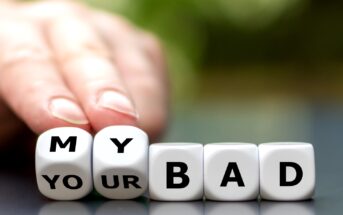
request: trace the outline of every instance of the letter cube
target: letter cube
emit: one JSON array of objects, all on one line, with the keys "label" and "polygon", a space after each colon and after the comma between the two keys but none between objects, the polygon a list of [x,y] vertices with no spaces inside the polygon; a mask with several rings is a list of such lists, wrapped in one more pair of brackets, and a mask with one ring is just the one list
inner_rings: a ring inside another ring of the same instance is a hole
[{"label": "letter cube", "polygon": [[258,148],[256,144],[240,143],[213,143],[205,145],[204,150],[204,190],[206,199],[220,201],[243,201],[255,199],[258,197],[259,191],[259,167]]},{"label": "letter cube", "polygon": [[140,129],[132,126],[111,126],[103,129],[97,133],[94,139],[93,150],[93,174],[94,186],[97,192],[106,197],[112,199],[130,199],[138,197],[144,193],[147,188],[148,180],[148,137],[146,133]]},{"label": "letter cube", "polygon": [[66,127],[52,129],[45,132],[40,135],[37,141],[35,158],[36,174],[37,182],[39,190],[46,197],[57,200],[75,200],[86,196],[92,189],[93,185],[91,171],[91,162],[92,136],[87,132],[79,128]]},{"label": "letter cube", "polygon": [[203,145],[195,143],[161,143],[157,144],[150,145],[149,164],[149,186],[150,198],[155,200],[170,201],[181,201],[196,200],[202,198],[203,192]]},{"label": "letter cube", "polygon": [[260,169],[260,194],[263,199],[279,201],[290,201],[305,200],[310,198],[313,196],[315,185],[315,162],[313,146],[309,143],[291,142],[287,142],[281,143],[267,143],[259,145]]}]

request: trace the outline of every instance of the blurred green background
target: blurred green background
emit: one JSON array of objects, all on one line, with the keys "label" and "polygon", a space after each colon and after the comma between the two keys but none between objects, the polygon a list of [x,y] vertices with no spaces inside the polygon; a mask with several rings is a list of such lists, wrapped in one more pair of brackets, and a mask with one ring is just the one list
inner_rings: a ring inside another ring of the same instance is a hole
[{"label": "blurred green background", "polygon": [[165,48],[172,82],[173,94],[171,124],[166,136],[166,141],[198,141],[202,142],[223,141],[247,141],[256,142],[290,140],[299,141],[308,141],[311,135],[311,120],[313,120],[315,109],[320,105],[337,107],[343,92],[343,66],[342,62],[343,52],[343,1],[299,0],[132,0],[83,0],[89,4],[124,16],[139,26],[155,33],[161,40]]},{"label": "blurred green background", "polygon": [[178,99],[183,98],[190,99],[189,93],[200,96],[214,96],[208,94],[209,89],[221,94],[241,93],[267,91],[271,88],[278,90],[289,90],[293,93],[312,93],[319,97],[324,91],[337,93],[341,89],[340,85],[342,65],[341,60],[343,53],[343,4],[339,1],[278,0],[132,0],[84,0],[90,4],[123,15],[141,27],[150,30],[159,36],[164,43],[174,84],[174,92]]}]

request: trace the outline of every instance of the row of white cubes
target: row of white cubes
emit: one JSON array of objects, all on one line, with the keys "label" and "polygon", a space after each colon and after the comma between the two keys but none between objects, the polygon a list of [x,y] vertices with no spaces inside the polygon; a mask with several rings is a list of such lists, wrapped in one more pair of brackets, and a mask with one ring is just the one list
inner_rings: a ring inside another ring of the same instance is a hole
[{"label": "row of white cubes", "polygon": [[291,143],[266,143],[258,145],[246,143],[213,143],[205,145],[198,143],[162,143],[149,145],[148,137],[144,131],[132,126],[110,126],[98,132],[93,139],[89,133],[79,128],[67,127],[55,128],[47,131],[39,136],[36,147],[36,174],[39,191],[46,197],[57,200],[72,200],[79,199],[85,196],[95,188],[98,193],[110,199],[131,199],[142,196],[148,188],[150,199],[165,201],[184,201],[197,200],[203,198],[220,201],[243,201],[257,199],[259,195],[263,199],[281,201],[290,201],[305,200],[313,197],[315,185],[315,163],[313,146],[308,143],[295,142]]}]

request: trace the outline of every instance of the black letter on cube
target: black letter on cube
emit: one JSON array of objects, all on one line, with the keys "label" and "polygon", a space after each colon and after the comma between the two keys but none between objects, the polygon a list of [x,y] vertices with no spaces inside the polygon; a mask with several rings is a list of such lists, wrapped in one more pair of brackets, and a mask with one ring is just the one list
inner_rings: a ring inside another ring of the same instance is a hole
[{"label": "black letter on cube", "polygon": [[114,188],[112,189],[117,188],[119,187],[119,182],[118,175],[113,175],[113,184],[111,187],[108,183],[106,175],[101,175],[101,180],[103,187],[104,187],[109,189]]},{"label": "black letter on cube", "polygon": [[[83,184],[82,180],[79,176],[75,175],[66,175],[63,179],[62,181],[64,186],[69,189],[71,189],[73,190],[81,188]],[[54,176],[51,180],[48,175],[42,175],[43,178],[49,183],[50,187],[50,189],[56,189],[56,183],[60,175],[54,175]],[[73,178],[76,180],[76,184],[73,186],[70,184],[69,179],[70,179]]]},{"label": "black letter on cube", "polygon": [[[245,186],[239,170],[238,166],[236,162],[229,162],[227,167],[222,181],[220,186],[223,187],[227,186],[227,183],[230,182],[237,182],[237,183],[239,187],[243,187]],[[234,173],[234,177],[230,177],[232,171]]]},{"label": "black letter on cube", "polygon": [[133,175],[123,175],[123,178],[124,188],[129,188],[129,186],[130,184],[136,188],[142,188],[136,183],[140,180],[139,179],[137,176]]},{"label": "black letter on cube", "polygon": [[133,140],[133,138],[127,138],[124,140],[125,141],[121,143],[117,138],[110,138],[111,140],[117,147],[118,148],[117,153],[124,153],[124,150],[125,146]]},{"label": "black letter on cube", "polygon": [[[123,175],[123,182],[124,188],[128,189],[130,184],[134,187],[137,188],[142,188],[136,183],[140,180],[139,179],[137,176],[131,175]],[[119,187],[119,179],[118,175],[113,175],[113,185],[111,186],[108,184],[107,177],[106,175],[101,175],[101,179],[102,185],[106,188],[110,189],[114,189]]]},{"label": "black letter on cube", "polygon": [[66,148],[69,143],[70,143],[69,152],[75,152],[76,146],[77,138],[76,136],[72,136],[68,137],[68,139],[63,143],[60,138],[59,136],[52,136],[51,139],[50,152],[56,152],[56,147],[57,143],[60,147],[61,148]]},{"label": "black letter on cube", "polygon": [[[187,164],[186,164],[182,162],[167,162],[167,178],[166,176],[167,182],[167,188],[184,188],[188,185],[190,180],[188,176],[185,173],[187,172],[188,168]],[[181,183],[178,184],[174,183],[174,178],[177,177],[178,177],[182,179]],[[178,172],[174,172],[174,167],[179,167],[180,169],[180,171]]]},{"label": "black letter on cube", "polygon": [[[303,173],[302,169],[299,164],[292,162],[280,162],[280,186],[292,186],[296,185],[301,181],[303,177]],[[287,181],[286,178],[286,168],[289,167],[294,168],[294,169],[296,172],[296,177],[291,181]]]},{"label": "black letter on cube", "polygon": [[51,180],[48,175],[42,175],[43,178],[49,183],[50,187],[50,189],[56,189],[56,185],[55,187],[56,182],[58,179],[60,175],[55,175]]},{"label": "black letter on cube", "polygon": [[[75,175],[66,175],[63,179],[63,183],[66,188],[74,190],[77,189],[81,188],[83,184],[82,180],[79,176]],[[69,179],[73,178],[76,180],[76,183],[77,181],[76,185],[72,186],[71,184],[70,186]]]}]

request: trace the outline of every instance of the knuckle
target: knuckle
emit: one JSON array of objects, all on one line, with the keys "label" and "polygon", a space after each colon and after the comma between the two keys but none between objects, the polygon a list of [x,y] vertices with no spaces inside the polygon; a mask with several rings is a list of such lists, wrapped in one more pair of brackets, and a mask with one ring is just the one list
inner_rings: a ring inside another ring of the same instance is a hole
[{"label": "knuckle", "polygon": [[20,63],[32,61],[39,61],[49,59],[51,58],[51,54],[47,46],[44,42],[44,40],[39,30],[36,26],[29,22],[20,18],[11,19],[0,21],[0,65],[2,67],[14,66]]},{"label": "knuckle", "polygon": [[80,44],[80,46],[75,49],[71,49],[67,50],[62,54],[58,55],[58,60],[67,64],[79,61],[82,61],[90,66],[95,65],[103,69],[108,70],[111,68],[112,62],[111,56],[109,52],[104,48],[102,46],[98,46],[94,44],[86,43],[82,43],[84,44]]},{"label": "knuckle", "polygon": [[42,89],[46,88],[46,86],[49,86],[49,82],[48,84],[47,81],[41,80],[36,80],[32,81],[30,85],[27,85],[27,88],[25,90],[27,93],[32,95],[41,92],[41,88]]},{"label": "knuckle", "polygon": [[52,1],[44,1],[42,2],[40,1],[32,3],[24,8],[24,14],[28,14],[30,18],[31,16],[36,17],[43,20],[48,23],[53,20],[58,19],[58,18],[70,15],[79,15],[84,13],[85,8],[80,4],[74,1],[58,0],[54,0]]},{"label": "knuckle", "polygon": [[[69,12],[71,13],[79,10],[81,6],[77,3],[75,1],[57,0],[52,1],[45,2],[46,7],[52,8],[56,11],[65,12]],[[36,3],[39,4],[43,4],[45,3]]]},{"label": "knuckle", "polygon": [[128,20],[121,16],[113,14],[109,14],[108,16],[110,17],[112,21],[112,25],[121,27],[122,29],[126,29],[128,31],[133,31],[133,27],[134,28],[132,23]]},{"label": "knuckle", "polygon": [[144,36],[144,43],[145,47],[147,50],[155,55],[162,55],[163,51],[162,44],[159,38],[156,36],[150,33],[146,33],[145,31]]},{"label": "knuckle", "polygon": [[143,40],[142,45],[144,50],[146,54],[149,58],[154,66],[155,69],[164,76],[167,74],[167,63],[162,44],[159,39],[159,38],[154,35],[153,34],[144,32],[142,41]]},{"label": "knuckle", "polygon": [[43,61],[50,60],[51,56],[51,54],[46,50],[41,47],[36,46],[27,44],[25,45],[18,46],[8,50],[6,50],[6,52],[0,59],[0,64],[2,69],[4,68],[13,67],[13,66],[27,62],[34,61]]},{"label": "knuckle", "polygon": [[118,34],[132,32],[134,32],[134,28],[132,24],[126,19],[118,15],[112,14],[106,12],[100,11],[96,11],[94,14],[98,23],[106,29],[110,28],[112,32],[116,32]]}]

